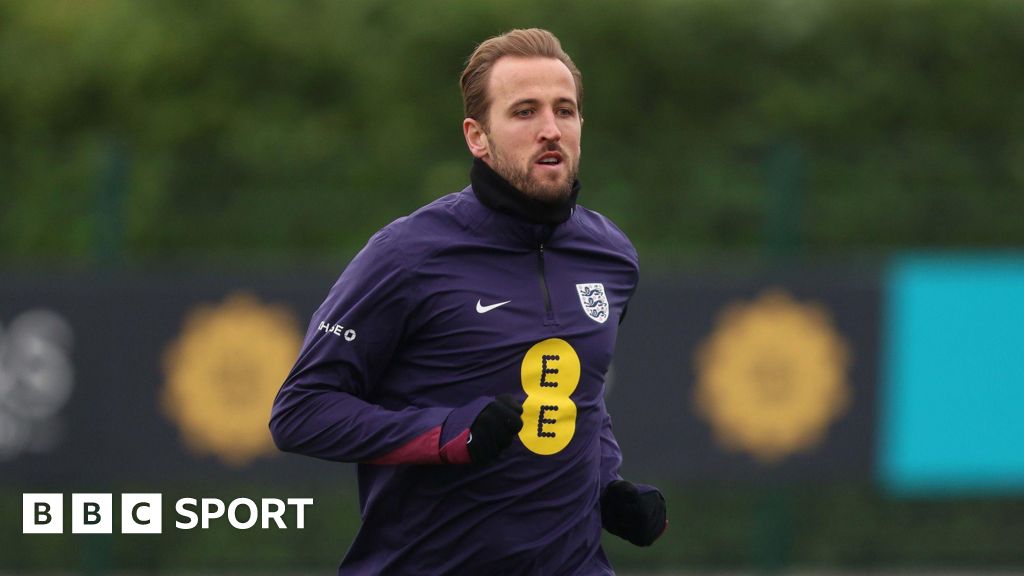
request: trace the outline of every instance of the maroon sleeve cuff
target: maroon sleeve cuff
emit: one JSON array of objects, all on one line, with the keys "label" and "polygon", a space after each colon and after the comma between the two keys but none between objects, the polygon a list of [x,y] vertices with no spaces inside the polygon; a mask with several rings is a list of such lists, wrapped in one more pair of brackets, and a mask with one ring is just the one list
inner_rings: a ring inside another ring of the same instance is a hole
[{"label": "maroon sleeve cuff", "polygon": [[494,398],[480,397],[465,405],[451,411],[441,426],[435,426],[398,448],[367,462],[376,465],[425,464],[471,464],[467,442],[470,435],[470,426],[483,409]]},{"label": "maroon sleeve cuff", "polygon": [[397,449],[370,461],[369,464],[380,465],[419,464],[438,464],[442,462],[438,447],[441,433],[441,426],[436,426]]},{"label": "maroon sleeve cuff", "polygon": [[468,441],[470,434],[469,428],[465,430],[449,442],[440,448],[440,454],[441,461],[448,464],[454,464],[458,465],[471,463],[468,447]]},{"label": "maroon sleeve cuff", "polygon": [[488,397],[480,397],[465,405],[453,410],[446,419],[443,425],[440,440],[440,457],[443,462],[451,464],[471,464],[467,442],[469,438],[471,425],[479,414],[494,398]]}]

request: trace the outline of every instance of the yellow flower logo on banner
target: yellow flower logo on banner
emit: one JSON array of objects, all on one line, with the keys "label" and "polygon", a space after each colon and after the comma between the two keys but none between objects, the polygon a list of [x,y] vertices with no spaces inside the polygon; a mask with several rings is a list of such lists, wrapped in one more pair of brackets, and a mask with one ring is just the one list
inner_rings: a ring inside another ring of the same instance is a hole
[{"label": "yellow flower logo on banner", "polygon": [[220,306],[199,306],[189,313],[180,336],[164,352],[166,383],[162,396],[163,411],[179,426],[186,446],[198,455],[214,455],[229,465],[242,466],[256,458],[276,452],[268,427],[271,406],[276,393],[294,362],[301,344],[301,337],[295,317],[287,307],[263,304],[253,296],[238,293],[230,296]]},{"label": "yellow flower logo on banner", "polygon": [[846,410],[851,392],[846,375],[851,356],[843,338],[832,326],[830,317],[823,306],[811,303],[801,304],[782,291],[772,289],[750,304],[732,304],[720,315],[716,329],[700,347],[696,356],[698,375],[695,397],[697,410],[709,420],[719,443],[730,450],[748,452],[763,463],[774,463],[796,452],[810,450],[822,441],[829,425]]}]

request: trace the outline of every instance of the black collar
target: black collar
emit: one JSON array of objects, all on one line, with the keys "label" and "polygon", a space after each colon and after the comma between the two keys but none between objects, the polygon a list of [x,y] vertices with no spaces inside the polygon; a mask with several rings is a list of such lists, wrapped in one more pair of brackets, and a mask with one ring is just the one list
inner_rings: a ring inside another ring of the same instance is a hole
[{"label": "black collar", "polygon": [[556,225],[566,221],[572,215],[580,187],[579,180],[574,181],[569,197],[559,202],[544,202],[527,196],[494,171],[489,165],[479,158],[475,158],[470,173],[471,186],[478,200],[490,209],[537,224]]}]

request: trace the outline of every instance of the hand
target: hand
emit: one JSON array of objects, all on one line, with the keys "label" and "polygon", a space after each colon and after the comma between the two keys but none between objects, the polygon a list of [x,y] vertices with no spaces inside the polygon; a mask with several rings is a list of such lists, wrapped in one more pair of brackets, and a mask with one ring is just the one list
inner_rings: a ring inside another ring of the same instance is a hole
[{"label": "hand", "polygon": [[523,411],[522,405],[509,394],[505,394],[498,397],[486,406],[478,415],[470,427],[470,435],[467,446],[472,463],[484,465],[489,464],[496,460],[501,452],[509,446],[522,427],[521,415]]},{"label": "hand", "polygon": [[667,529],[666,506],[664,498],[660,492],[655,489],[642,493],[633,483],[623,480],[615,480],[608,485],[601,497],[602,524],[606,530],[638,546],[649,546]]}]

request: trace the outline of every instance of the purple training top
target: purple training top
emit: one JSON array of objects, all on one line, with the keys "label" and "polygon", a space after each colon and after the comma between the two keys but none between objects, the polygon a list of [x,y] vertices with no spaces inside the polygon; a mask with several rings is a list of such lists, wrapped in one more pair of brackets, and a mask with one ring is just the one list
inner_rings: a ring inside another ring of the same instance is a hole
[{"label": "purple training top", "polygon": [[[537,209],[479,161],[472,171],[472,186],[438,200],[378,231],[348,266],[312,318],[300,356],[275,400],[270,427],[280,449],[335,461],[357,462],[363,525],[339,568],[339,574],[450,574],[597,575],[614,573],[601,547],[600,493],[618,474],[621,458],[603,398],[605,375],[612,359],[618,327],[638,279],[637,254],[626,236],[605,217],[575,204],[575,192],[556,222],[541,223],[555,211]],[[523,430],[495,464],[484,467],[470,464],[466,447],[470,424],[487,403],[505,392],[524,402]]]}]

